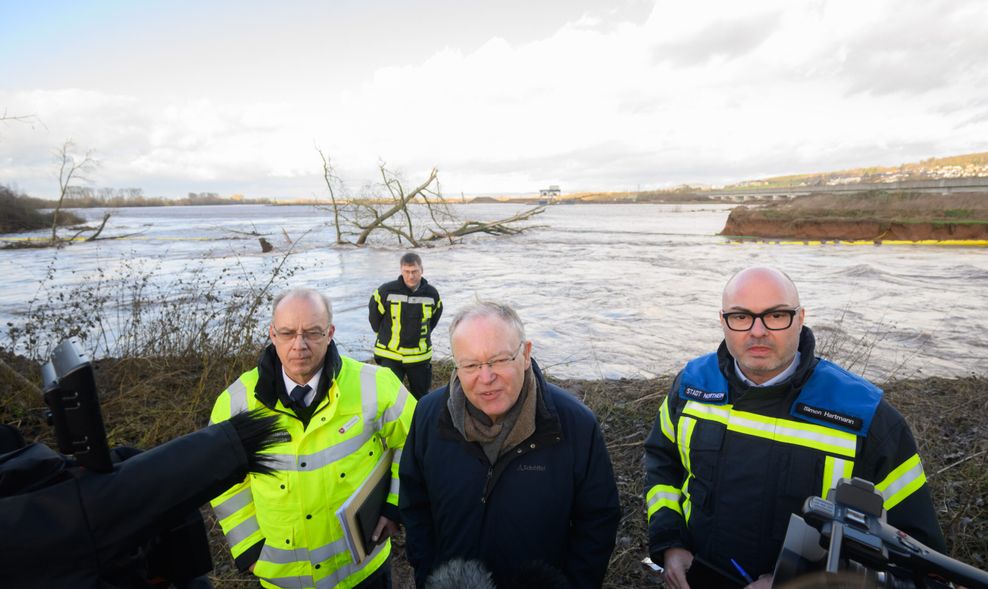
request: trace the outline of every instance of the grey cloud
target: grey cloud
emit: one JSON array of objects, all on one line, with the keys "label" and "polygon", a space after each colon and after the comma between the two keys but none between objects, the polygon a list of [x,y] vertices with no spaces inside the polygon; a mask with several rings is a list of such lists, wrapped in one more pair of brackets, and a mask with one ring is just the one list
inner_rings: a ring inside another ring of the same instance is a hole
[{"label": "grey cloud", "polygon": [[653,63],[668,63],[674,66],[692,66],[704,64],[715,58],[737,59],[755,50],[780,26],[782,13],[764,13],[749,15],[743,19],[715,21],[686,39],[661,43],[653,48]]},{"label": "grey cloud", "polygon": [[848,81],[848,94],[865,93],[880,95],[899,93],[915,94],[943,88],[954,84],[970,87],[972,91],[988,77],[984,57],[988,52],[988,23],[979,18],[964,18],[964,4],[948,1],[924,3],[920,10],[906,14],[892,13],[874,29],[862,32],[843,46],[846,56],[842,66],[842,73]]}]

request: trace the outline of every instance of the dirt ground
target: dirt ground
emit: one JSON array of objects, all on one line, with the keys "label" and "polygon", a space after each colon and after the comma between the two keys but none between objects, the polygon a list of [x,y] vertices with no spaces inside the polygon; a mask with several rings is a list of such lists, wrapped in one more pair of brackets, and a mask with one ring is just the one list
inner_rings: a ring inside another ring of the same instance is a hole
[{"label": "dirt ground", "polygon": [[[988,381],[974,375],[955,379],[932,378],[884,383],[887,397],[913,427],[951,556],[983,570],[988,566]],[[125,444],[148,448],[205,425],[214,397],[252,361],[247,357],[218,366],[187,358],[182,360],[140,359],[100,362],[97,373],[110,445]],[[671,378],[652,380],[573,380],[557,382],[583,400],[598,416],[614,466],[623,512],[615,549],[604,586],[611,588],[658,586],[657,578],[646,573],[639,561],[647,554],[643,495],[642,446]],[[42,417],[43,405],[37,386],[39,375],[37,365],[0,349],[0,421],[19,426],[29,439],[53,443],[52,434]],[[211,535],[215,568],[212,577],[217,588],[258,587],[252,579],[235,572],[218,526],[208,509],[203,509]],[[403,540],[400,536],[394,544],[395,587],[411,587],[409,567],[403,556]],[[448,367],[438,367],[434,378],[437,385],[448,378]]]},{"label": "dirt ground", "polygon": [[945,195],[928,193],[898,193],[887,190],[853,194],[826,194],[798,197],[790,201],[776,202],[756,207],[738,206],[731,211],[721,235],[776,239],[870,241],[904,241],[945,240],[980,241],[988,239],[988,198],[979,193],[957,193]]}]

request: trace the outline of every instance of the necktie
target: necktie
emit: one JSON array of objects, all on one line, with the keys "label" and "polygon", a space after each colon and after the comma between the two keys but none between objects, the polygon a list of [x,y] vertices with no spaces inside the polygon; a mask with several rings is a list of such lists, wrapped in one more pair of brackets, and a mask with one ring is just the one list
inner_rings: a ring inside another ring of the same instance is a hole
[{"label": "necktie", "polygon": [[306,408],[305,397],[312,388],[308,385],[298,385],[291,391],[290,396],[296,408]]}]

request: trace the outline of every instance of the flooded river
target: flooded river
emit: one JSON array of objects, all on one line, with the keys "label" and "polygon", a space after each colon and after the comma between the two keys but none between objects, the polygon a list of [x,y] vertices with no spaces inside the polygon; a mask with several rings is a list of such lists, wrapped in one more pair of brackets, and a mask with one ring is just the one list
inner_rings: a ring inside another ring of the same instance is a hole
[{"label": "flooded river", "polygon": [[[718,316],[721,287],[732,272],[752,264],[776,265],[791,275],[799,288],[807,320],[821,341],[841,341],[839,355],[870,377],[985,374],[988,357],[984,343],[988,327],[988,251],[982,248],[889,245],[873,246],[732,243],[718,236],[730,208],[721,205],[553,205],[530,223],[543,226],[512,237],[474,237],[462,243],[421,249],[426,278],[440,290],[447,314],[435,339],[438,357],[449,355],[445,326],[457,308],[478,297],[512,302],[524,320],[538,360],[555,376],[588,378],[647,377],[674,372],[686,359],[715,349],[721,338]],[[151,271],[155,281],[172,282],[197,270],[209,275],[228,271],[221,287],[230,291],[264,283],[289,238],[299,241],[289,262],[299,270],[279,287],[313,285],[326,291],[334,302],[337,340],[345,354],[367,359],[374,338],[367,322],[367,300],[375,287],[398,276],[399,248],[378,243],[362,249],[335,246],[329,213],[306,206],[242,206],[131,208],[115,210],[104,235],[133,234],[130,238],[77,244],[58,250],[9,250],[0,252],[4,284],[0,297],[0,321],[21,325],[29,308],[57,289],[102,280],[109,286],[131,274]],[[457,206],[463,218],[503,218],[523,208],[515,204]],[[252,232],[263,234],[280,249],[263,255]],[[102,210],[77,211],[88,219],[101,219]]]}]

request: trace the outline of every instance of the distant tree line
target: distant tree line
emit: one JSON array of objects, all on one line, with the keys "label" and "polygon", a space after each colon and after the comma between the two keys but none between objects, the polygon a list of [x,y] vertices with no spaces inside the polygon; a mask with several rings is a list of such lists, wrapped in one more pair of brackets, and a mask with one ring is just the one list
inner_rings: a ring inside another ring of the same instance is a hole
[{"label": "distant tree line", "polygon": [[[62,207],[71,208],[174,206],[246,204],[270,204],[274,202],[269,199],[249,199],[239,194],[228,197],[223,197],[214,192],[189,192],[186,198],[171,199],[162,197],[153,197],[145,196],[142,188],[115,188],[109,187],[95,188],[80,186],[73,186],[68,190]],[[50,202],[45,206],[51,206]]]}]

